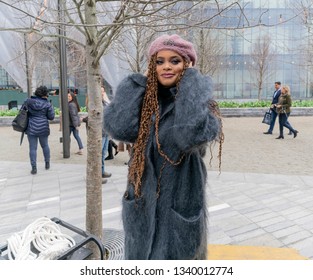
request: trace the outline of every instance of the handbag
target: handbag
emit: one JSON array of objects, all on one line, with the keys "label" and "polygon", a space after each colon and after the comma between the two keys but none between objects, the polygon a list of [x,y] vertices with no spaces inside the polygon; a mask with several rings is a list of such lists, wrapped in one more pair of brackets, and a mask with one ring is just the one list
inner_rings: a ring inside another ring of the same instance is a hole
[{"label": "handbag", "polygon": [[28,108],[26,102],[19,111],[17,115],[12,122],[12,125],[14,130],[19,132],[23,132],[27,129],[28,123]]},{"label": "handbag", "polygon": [[12,126],[15,131],[22,132],[20,143],[21,146],[23,140],[24,134],[28,126],[28,107],[26,103],[24,103],[17,115],[13,120],[12,122]]},{"label": "handbag", "polygon": [[263,123],[268,124],[266,125],[270,125],[272,116],[271,110],[270,109],[266,112],[265,112],[262,122]]}]

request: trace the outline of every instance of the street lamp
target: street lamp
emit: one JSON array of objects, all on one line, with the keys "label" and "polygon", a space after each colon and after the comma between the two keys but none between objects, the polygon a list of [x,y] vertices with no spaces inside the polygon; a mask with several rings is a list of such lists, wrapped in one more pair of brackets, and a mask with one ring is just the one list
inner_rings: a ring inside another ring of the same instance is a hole
[{"label": "street lamp", "polygon": [[70,139],[69,116],[68,102],[67,83],[67,74],[66,51],[65,27],[63,23],[64,19],[64,3],[62,0],[58,0],[59,22],[60,20],[59,33],[60,37],[59,38],[59,50],[60,72],[60,79],[59,94],[61,94],[61,110],[62,132],[63,154],[63,158],[70,158]]}]

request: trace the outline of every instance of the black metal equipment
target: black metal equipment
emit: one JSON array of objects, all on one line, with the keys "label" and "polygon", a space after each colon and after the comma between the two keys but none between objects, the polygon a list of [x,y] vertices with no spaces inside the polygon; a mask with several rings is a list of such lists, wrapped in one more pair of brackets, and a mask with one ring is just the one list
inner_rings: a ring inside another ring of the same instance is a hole
[{"label": "black metal equipment", "polygon": [[[87,258],[92,255],[92,251],[84,246],[90,242],[94,242],[97,246],[99,248],[101,260],[104,260],[105,256],[105,250],[104,246],[99,238],[94,235],[90,234],[58,218],[54,217],[54,218],[50,219],[57,224],[79,235],[81,240],[77,241],[75,245],[65,252],[58,257],[57,260],[83,260]],[[4,253],[7,251],[7,244],[0,246],[0,260],[8,260],[8,256]]]},{"label": "black metal equipment", "polygon": [[14,108],[16,108],[17,110],[18,106],[17,101],[15,100],[11,100],[13,101],[9,101],[8,104],[8,109],[10,110]]}]

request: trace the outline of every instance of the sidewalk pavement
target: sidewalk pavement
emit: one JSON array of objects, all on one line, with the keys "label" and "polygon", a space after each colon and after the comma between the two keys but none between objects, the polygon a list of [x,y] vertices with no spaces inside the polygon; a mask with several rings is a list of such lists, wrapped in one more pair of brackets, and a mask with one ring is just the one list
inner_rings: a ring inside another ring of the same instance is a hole
[{"label": "sidewalk pavement", "polygon": [[[313,176],[291,176],[249,173],[215,172],[208,172],[208,185],[207,190],[209,217],[209,244],[215,244],[253,246],[264,246],[276,248],[294,248],[304,257],[313,259]],[[85,165],[71,164],[53,164],[49,171],[44,170],[43,164],[38,166],[38,174],[34,176],[29,173],[29,163],[21,162],[0,161],[0,244],[4,244],[7,238],[14,233],[22,230],[35,219],[45,216],[50,218],[57,217],[85,230]],[[103,229],[117,229],[122,230],[121,213],[121,199],[126,184],[127,166],[109,166],[108,171],[113,173],[112,177],[108,179],[108,183],[103,185]],[[286,254],[286,259],[290,258]]]},{"label": "sidewalk pavement", "polygon": [[[216,156],[217,146],[213,147],[214,160],[211,167],[209,149],[205,160],[208,170],[208,179],[207,192],[209,215],[209,245],[234,245],[246,247],[251,246],[270,248],[295,249],[304,257],[313,259],[313,166],[312,153],[313,117],[292,117],[291,122],[300,133],[296,139],[286,135],[285,140],[276,140],[278,127],[273,135],[262,135],[266,128],[259,118],[226,118],[224,122],[225,142],[223,146],[222,173],[218,172]],[[51,170],[45,170],[40,147],[38,147],[38,175],[30,175],[27,138],[21,147],[19,144],[19,135],[9,127],[0,127],[0,245],[4,244],[9,236],[23,229],[39,217],[57,217],[80,228],[85,230],[85,196],[86,150],[83,156],[74,155],[76,143],[72,137],[72,156],[68,159],[62,159],[62,146],[59,142],[60,133],[58,124],[52,124],[49,140],[51,151]],[[107,161],[107,171],[113,174],[103,186],[103,229],[122,230],[121,211],[121,199],[126,186],[127,166],[123,164],[128,158],[127,152],[120,152],[114,160]],[[86,134],[83,126],[80,132],[83,143],[86,143]],[[286,260],[292,257],[286,255]]]}]

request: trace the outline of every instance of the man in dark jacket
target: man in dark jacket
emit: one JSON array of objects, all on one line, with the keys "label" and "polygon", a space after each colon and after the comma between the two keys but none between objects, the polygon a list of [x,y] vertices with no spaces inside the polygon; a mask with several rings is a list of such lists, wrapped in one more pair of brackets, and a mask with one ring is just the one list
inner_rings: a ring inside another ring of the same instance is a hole
[{"label": "man in dark jacket", "polygon": [[44,86],[39,86],[35,92],[35,96],[32,96],[25,101],[28,107],[29,120],[28,125],[26,132],[28,137],[29,145],[29,152],[31,167],[32,167],[31,174],[37,174],[37,166],[36,162],[37,156],[37,151],[38,139],[42,148],[45,162],[45,169],[50,169],[50,149],[48,143],[48,136],[50,135],[49,120],[53,120],[55,115],[53,105],[47,100],[48,94],[48,89]]},{"label": "man in dark jacket", "polygon": [[278,114],[277,113],[275,105],[278,103],[279,96],[281,95],[281,82],[277,81],[276,83],[275,81],[275,91],[273,95],[271,106],[271,117],[272,115],[271,122],[269,128],[267,132],[264,132],[264,134],[272,134],[276,119]]}]

